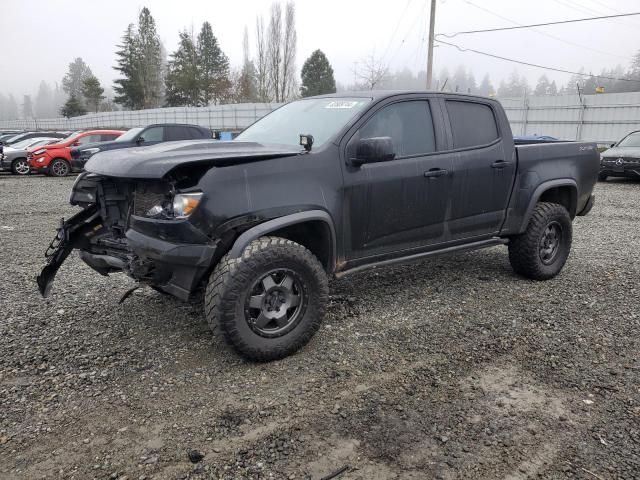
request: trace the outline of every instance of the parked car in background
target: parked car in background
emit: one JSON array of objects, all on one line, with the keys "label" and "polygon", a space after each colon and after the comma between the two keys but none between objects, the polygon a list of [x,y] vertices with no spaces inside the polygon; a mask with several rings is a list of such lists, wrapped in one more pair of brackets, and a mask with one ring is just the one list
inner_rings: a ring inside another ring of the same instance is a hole
[{"label": "parked car in background", "polygon": [[7,138],[5,138],[2,142],[4,146],[11,145],[20,141],[31,138],[45,137],[58,138],[62,139],[68,136],[72,132],[64,131],[25,131],[27,132],[22,132],[11,135]]},{"label": "parked car in background", "polygon": [[20,141],[31,138],[45,137],[59,138],[61,139],[66,137],[72,132],[50,131],[24,131],[14,135],[12,134],[8,137],[6,137],[1,141],[0,146],[0,154],[2,153],[5,146],[9,146],[14,144]]},{"label": "parked car in background", "polygon": [[38,173],[45,173],[51,176],[67,176],[73,169],[71,162],[71,148],[91,144],[97,144],[114,140],[121,136],[125,132],[121,130],[91,130],[87,131],[74,133],[66,138],[61,142],[45,146],[35,149],[31,149],[29,156],[29,162],[32,171]]},{"label": "parked car in background", "polygon": [[10,171],[14,174],[19,175],[26,175],[30,173],[30,168],[28,158],[28,149],[31,148],[58,142],[59,138],[43,137],[37,137],[20,141],[4,149],[3,153],[0,153],[0,171]]},{"label": "parked car in background", "polygon": [[544,143],[545,142],[550,142],[559,141],[559,139],[553,136],[545,135],[531,134],[533,135],[524,135],[514,136],[514,141],[518,144],[522,144],[536,142]]},{"label": "parked car in background", "polygon": [[599,180],[604,181],[609,177],[617,177],[640,178],[640,131],[635,131],[630,133],[617,143],[613,144],[611,148],[601,153],[601,163],[600,167]]},{"label": "parked car in background", "polygon": [[96,153],[103,151],[152,145],[163,142],[172,141],[200,139],[214,139],[211,131],[206,128],[197,125],[185,124],[154,124],[144,127],[137,127],[129,130],[115,141],[96,144],[84,145],[80,147],[73,148],[71,154],[72,169],[81,170],[89,159]]}]

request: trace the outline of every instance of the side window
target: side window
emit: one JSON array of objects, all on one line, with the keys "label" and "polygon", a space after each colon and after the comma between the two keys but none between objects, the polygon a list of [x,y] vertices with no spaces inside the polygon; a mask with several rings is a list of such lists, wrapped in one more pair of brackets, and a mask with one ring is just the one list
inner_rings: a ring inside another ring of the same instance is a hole
[{"label": "side window", "polygon": [[171,141],[184,140],[191,139],[191,137],[188,133],[186,127],[180,126],[170,126],[165,128],[165,141]]},{"label": "side window", "polygon": [[207,137],[201,130],[194,127],[188,127],[188,129],[191,135],[191,138],[196,139],[198,139],[207,138]]},{"label": "side window", "polygon": [[144,130],[141,134],[145,142],[159,142],[163,141],[163,133],[164,127],[151,127],[151,128]]},{"label": "side window", "polygon": [[99,141],[110,141],[114,140],[118,138],[119,134],[102,134],[101,136],[101,140]]},{"label": "side window", "polygon": [[413,155],[430,153],[436,151],[436,146],[433,122],[428,101],[423,100],[419,101],[406,101],[389,105],[376,112],[359,131],[356,138],[391,137],[397,158]]},{"label": "side window", "polygon": [[453,135],[454,148],[461,148],[486,145],[499,138],[496,120],[492,109],[488,105],[479,103],[462,101],[456,101],[446,100],[446,106]]},{"label": "side window", "polygon": [[87,135],[83,137],[82,137],[78,140],[81,146],[89,143],[97,142],[101,141],[101,136],[99,135]]}]

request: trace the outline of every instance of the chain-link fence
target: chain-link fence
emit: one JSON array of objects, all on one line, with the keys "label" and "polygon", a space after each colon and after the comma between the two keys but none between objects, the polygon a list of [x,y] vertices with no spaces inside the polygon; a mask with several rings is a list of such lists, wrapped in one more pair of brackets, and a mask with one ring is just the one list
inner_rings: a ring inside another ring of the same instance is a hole
[{"label": "chain-link fence", "polygon": [[506,111],[514,135],[548,135],[567,140],[578,140],[608,143],[619,140],[629,132],[640,129],[640,92],[585,95],[533,96],[521,98],[509,98],[499,99]]},{"label": "chain-link fence", "polygon": [[245,128],[280,105],[275,103],[252,103],[199,107],[173,107],[131,111],[124,111],[102,112],[75,117],[69,119],[63,118],[12,120],[0,121],[0,128],[38,129],[61,130],[76,130],[92,128],[124,128],[140,126],[156,123],[186,123],[200,125],[215,130],[225,130],[236,131]]},{"label": "chain-link fence", "polygon": [[[604,142],[616,141],[632,130],[640,130],[640,92],[611,94],[547,96],[499,99],[506,110],[514,135],[548,135],[567,140],[582,140]],[[92,128],[118,128],[140,126],[156,123],[186,123],[197,124],[215,130],[241,130],[279,106],[280,104],[252,103],[201,107],[177,107],[132,111],[101,112],[68,119],[62,118],[0,121],[0,128],[74,130]]]}]

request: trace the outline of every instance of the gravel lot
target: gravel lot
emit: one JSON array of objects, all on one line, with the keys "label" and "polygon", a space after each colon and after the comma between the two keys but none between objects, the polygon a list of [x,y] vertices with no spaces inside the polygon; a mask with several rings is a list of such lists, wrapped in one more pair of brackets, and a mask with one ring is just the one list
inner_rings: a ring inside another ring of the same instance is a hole
[{"label": "gravel lot", "polygon": [[144,288],[119,305],[117,300],[134,282],[123,276],[100,277],[73,255],[60,271],[49,300],[39,298],[34,280],[59,218],[74,211],[66,202],[73,178],[16,177],[0,175],[0,478],[149,479],[200,478],[273,478],[318,479],[347,467],[339,479],[570,478],[640,478],[640,261],[640,182],[612,181],[597,186],[598,202],[591,214],[575,221],[573,251],[561,276],[541,284],[514,276],[503,247],[366,273],[333,282],[328,317],[313,341],[295,356],[268,365],[245,362],[211,336],[200,309]]}]

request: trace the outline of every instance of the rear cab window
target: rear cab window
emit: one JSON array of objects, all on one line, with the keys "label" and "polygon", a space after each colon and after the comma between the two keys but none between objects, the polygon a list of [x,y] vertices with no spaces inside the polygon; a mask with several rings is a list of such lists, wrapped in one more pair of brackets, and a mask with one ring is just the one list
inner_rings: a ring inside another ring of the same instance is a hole
[{"label": "rear cab window", "polygon": [[471,101],[457,100],[446,100],[445,102],[453,137],[453,149],[457,149],[477,147],[488,145],[500,138],[497,122],[492,108],[486,104]]}]

